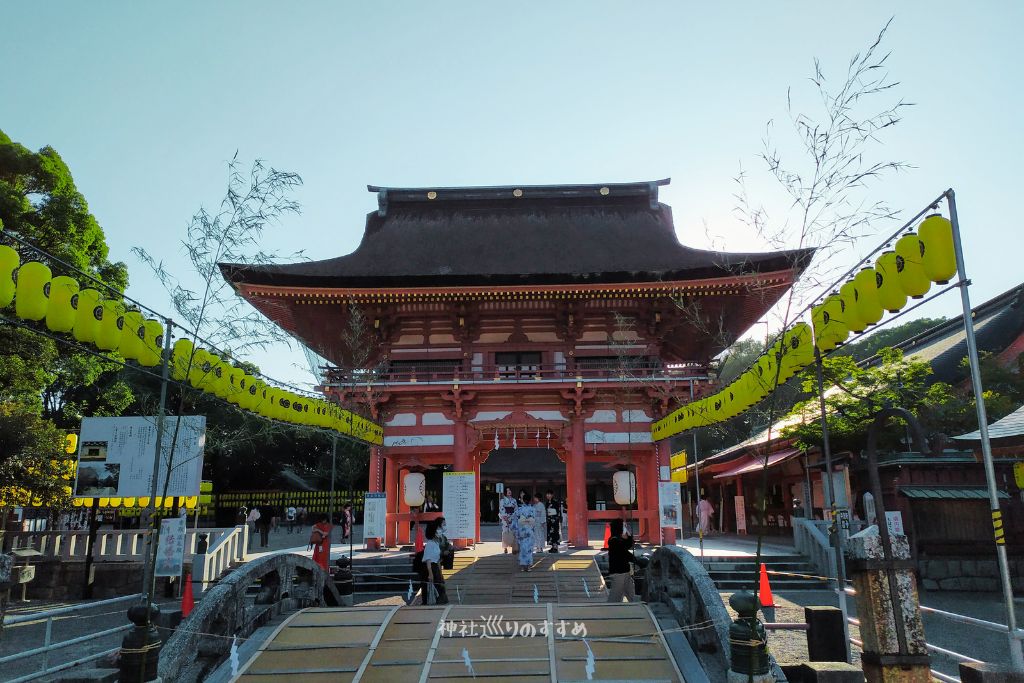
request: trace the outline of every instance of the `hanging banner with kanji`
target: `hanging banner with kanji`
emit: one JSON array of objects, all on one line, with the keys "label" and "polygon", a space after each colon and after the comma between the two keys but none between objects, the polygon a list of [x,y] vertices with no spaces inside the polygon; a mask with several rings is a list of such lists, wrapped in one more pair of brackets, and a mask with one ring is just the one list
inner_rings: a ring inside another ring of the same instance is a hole
[{"label": "hanging banner with kanji", "polygon": [[443,472],[443,513],[446,521],[448,532],[448,537],[452,539],[476,539],[477,508],[476,499],[476,478],[474,472]]},{"label": "hanging banner with kanji", "polygon": [[186,517],[176,517],[162,519],[155,568],[155,577],[179,577],[183,570],[183,562],[186,534]]}]

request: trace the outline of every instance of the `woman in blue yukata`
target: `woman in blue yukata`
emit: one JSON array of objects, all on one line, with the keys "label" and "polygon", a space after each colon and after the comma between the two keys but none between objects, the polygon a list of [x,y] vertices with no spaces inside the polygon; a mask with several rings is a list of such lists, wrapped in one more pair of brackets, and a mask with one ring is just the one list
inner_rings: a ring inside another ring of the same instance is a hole
[{"label": "woman in blue yukata", "polygon": [[528,504],[518,508],[513,518],[513,528],[518,544],[518,560],[521,571],[528,572],[533,562],[535,543],[535,530],[536,522],[534,508]]}]

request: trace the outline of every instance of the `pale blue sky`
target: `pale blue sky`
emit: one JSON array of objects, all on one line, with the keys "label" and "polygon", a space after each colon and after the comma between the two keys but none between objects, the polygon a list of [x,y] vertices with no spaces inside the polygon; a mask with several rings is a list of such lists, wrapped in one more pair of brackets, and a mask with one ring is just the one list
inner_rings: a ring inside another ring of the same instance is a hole
[{"label": "pale blue sky", "polygon": [[[733,250],[748,250],[757,239],[733,218],[732,180],[741,164],[754,175],[750,189],[770,203],[773,192],[755,158],[766,120],[784,118],[786,87],[804,87],[814,56],[837,76],[851,54],[864,47],[892,14],[890,70],[906,99],[918,103],[887,139],[884,157],[908,161],[918,167],[875,188],[871,195],[912,212],[950,185],[957,189],[976,304],[1022,281],[1022,239],[1015,205],[1024,150],[1020,113],[1024,108],[1020,28],[1024,23],[1024,4],[1013,2],[710,3],[648,2],[275,3],[258,1],[146,3],[25,2],[4,5],[0,49],[0,128],[32,149],[49,143],[61,153],[107,234],[112,256],[130,264],[133,296],[169,311],[164,294],[128,251],[135,244],[180,265],[177,242],[196,207],[218,201],[224,189],[224,164],[236,152],[302,174],[306,185],[296,194],[304,212],[268,237],[268,249],[306,249],[315,259],[348,253],[359,243],[365,214],[377,205],[366,183],[397,186],[606,182],[673,177],[661,198],[673,206],[680,240],[695,247],[709,247],[703,222]],[[275,352],[253,358],[272,376],[308,382],[299,353]],[[953,315],[959,301],[948,295],[922,312]]]}]

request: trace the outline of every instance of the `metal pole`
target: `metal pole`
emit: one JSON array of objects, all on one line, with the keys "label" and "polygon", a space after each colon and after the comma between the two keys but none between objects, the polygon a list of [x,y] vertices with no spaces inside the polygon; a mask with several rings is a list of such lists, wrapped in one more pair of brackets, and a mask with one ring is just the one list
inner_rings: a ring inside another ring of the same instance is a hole
[{"label": "metal pole", "polygon": [[949,188],[946,194],[953,234],[954,248],[959,279],[958,285],[961,293],[965,333],[972,384],[976,407],[984,469],[986,477],[997,556],[1007,616],[1007,631],[1012,665],[1015,671],[1024,671],[1024,654],[1021,643],[1018,639],[1012,587],[1003,532],[1002,514],[999,502],[988,428],[988,421],[983,396],[983,390],[968,287],[971,283],[967,276],[960,232],[954,190]]},{"label": "metal pole", "polygon": [[[331,465],[331,479],[330,488],[329,511],[329,523],[332,529],[331,533],[333,537],[333,531],[335,504],[335,478],[336,466],[337,436],[332,434]],[[328,554],[328,563],[330,552],[330,543],[331,539],[329,539]]]},{"label": "metal pole", "polygon": [[144,558],[143,577],[144,583],[142,592],[145,597],[145,605],[152,603],[155,589],[154,572],[158,538],[158,527],[155,523],[156,499],[158,487],[158,474],[160,470],[162,445],[165,423],[165,416],[171,358],[171,342],[173,323],[171,319],[166,318],[164,328],[164,342],[159,405],[157,414],[155,447],[149,504],[146,509],[151,529],[149,536],[150,546]]},{"label": "metal pole", "polygon": [[[697,456],[697,450],[698,438],[696,429],[693,430],[693,454],[697,500],[694,517],[697,521],[697,526],[700,556],[700,562],[704,563],[703,529],[702,531],[699,521],[699,507],[701,496],[699,469],[699,464]],[[694,381],[692,378],[689,384],[690,401],[692,404],[694,397]]]},{"label": "metal pole", "polygon": [[826,468],[825,477],[832,515],[832,522],[835,532],[832,536],[836,557],[836,588],[839,606],[842,614],[845,642],[846,661],[850,662],[850,640],[847,605],[845,587],[846,580],[843,536],[837,516],[836,501],[832,471],[832,463],[830,447],[830,441],[824,392],[822,357],[815,343],[815,354],[816,376],[818,388],[820,413],[820,419],[822,427],[822,447]]}]

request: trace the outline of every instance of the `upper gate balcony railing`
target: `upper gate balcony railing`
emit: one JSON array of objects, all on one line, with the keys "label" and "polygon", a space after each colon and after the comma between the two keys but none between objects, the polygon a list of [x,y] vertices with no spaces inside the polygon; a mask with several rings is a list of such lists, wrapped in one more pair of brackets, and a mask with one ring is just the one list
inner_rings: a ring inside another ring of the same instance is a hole
[{"label": "upper gate balcony railing", "polygon": [[617,383],[698,381],[705,382],[709,379],[706,366],[695,364],[668,365],[650,362],[642,362],[612,366],[578,363],[572,368],[568,364],[546,365],[460,365],[434,362],[404,363],[377,371],[345,373],[335,368],[326,368],[326,386],[362,385],[370,382],[376,386],[397,386],[423,384],[499,384],[503,383],[526,384],[554,383],[558,384],[591,383]]}]

